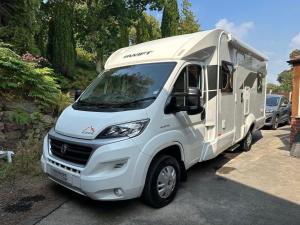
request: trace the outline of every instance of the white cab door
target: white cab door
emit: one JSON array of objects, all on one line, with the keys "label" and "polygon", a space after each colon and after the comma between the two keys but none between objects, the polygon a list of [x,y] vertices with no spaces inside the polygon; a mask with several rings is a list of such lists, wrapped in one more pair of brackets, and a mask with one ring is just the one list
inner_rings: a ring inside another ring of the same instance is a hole
[{"label": "white cab door", "polygon": [[[191,164],[198,162],[199,158],[200,158],[203,145],[205,131],[205,127],[204,122],[205,112],[192,115],[188,115],[188,113],[184,111],[175,114],[177,120],[181,123],[185,137],[187,142],[185,150],[186,152],[187,161]],[[203,86],[203,77],[204,75],[201,66],[196,64],[188,64],[183,67],[178,76],[174,84],[173,88],[172,93],[186,93],[189,87],[197,87],[201,90]],[[177,106],[184,106],[187,102],[187,97],[181,96],[181,97],[177,96]]]}]

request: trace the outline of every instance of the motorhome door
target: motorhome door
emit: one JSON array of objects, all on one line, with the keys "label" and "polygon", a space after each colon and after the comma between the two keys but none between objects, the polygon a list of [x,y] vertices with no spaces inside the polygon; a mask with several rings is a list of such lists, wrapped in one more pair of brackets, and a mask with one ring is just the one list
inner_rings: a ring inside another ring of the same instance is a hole
[{"label": "motorhome door", "polygon": [[234,77],[234,81],[235,99],[235,110],[234,114],[235,120],[234,118],[235,124],[235,139],[236,141],[241,139],[244,131],[244,119],[245,117],[244,112],[245,101],[244,84],[243,86],[244,77],[240,75],[243,74],[243,68],[239,66],[237,66],[233,77]]}]

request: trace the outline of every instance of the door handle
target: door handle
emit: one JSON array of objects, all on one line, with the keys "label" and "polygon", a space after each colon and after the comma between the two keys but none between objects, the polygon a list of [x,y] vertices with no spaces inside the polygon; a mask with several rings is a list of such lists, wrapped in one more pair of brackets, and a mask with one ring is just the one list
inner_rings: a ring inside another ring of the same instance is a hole
[{"label": "door handle", "polygon": [[241,93],[241,103],[243,103],[243,93]]}]

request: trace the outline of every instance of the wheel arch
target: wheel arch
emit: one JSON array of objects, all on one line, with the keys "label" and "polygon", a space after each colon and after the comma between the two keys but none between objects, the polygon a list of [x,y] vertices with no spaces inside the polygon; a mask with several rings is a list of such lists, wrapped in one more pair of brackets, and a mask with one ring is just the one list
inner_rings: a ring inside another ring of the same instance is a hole
[{"label": "wheel arch", "polygon": [[253,114],[249,114],[251,115],[248,115],[245,121],[245,133],[244,135],[245,137],[249,130],[251,130],[251,131],[255,130],[256,124],[256,120],[254,115]]},{"label": "wheel arch", "polygon": [[[169,155],[174,157],[178,162],[180,166],[181,172],[182,175],[181,180],[185,180],[186,179],[186,175],[185,156],[184,151],[182,145],[178,142],[174,142],[172,143],[171,143],[167,146],[165,146],[159,149],[152,157],[148,166],[146,176],[147,176],[148,171],[151,164],[157,158],[162,155]],[[146,177],[145,178],[146,180]]]},{"label": "wheel arch", "polygon": [[[173,142],[166,145],[164,145],[159,148],[158,147],[154,153],[150,156],[148,161],[146,165],[145,166],[142,178],[142,187],[144,187],[147,177],[148,172],[151,164],[155,159],[161,155],[170,155],[177,159],[180,166],[181,172],[181,181],[185,181],[187,177],[186,171],[185,158],[184,150],[182,145],[178,142]],[[141,188],[140,193],[142,193],[143,189],[142,190]]]}]

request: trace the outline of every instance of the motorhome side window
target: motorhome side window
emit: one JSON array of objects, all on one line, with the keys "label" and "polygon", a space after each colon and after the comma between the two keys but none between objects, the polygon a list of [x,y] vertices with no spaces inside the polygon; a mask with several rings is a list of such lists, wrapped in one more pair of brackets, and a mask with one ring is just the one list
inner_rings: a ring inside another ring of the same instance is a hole
[{"label": "motorhome side window", "polygon": [[232,63],[226,61],[222,61],[221,69],[220,74],[220,87],[222,92],[229,92],[229,93],[233,91],[233,79],[234,67]]},{"label": "motorhome side window", "polygon": [[[202,83],[201,82],[201,67],[197,65],[189,65],[182,70],[174,85],[172,93],[187,93],[188,87],[196,87],[200,89],[201,90]],[[186,97],[184,96],[177,96],[177,106],[185,106],[186,102]]]}]

